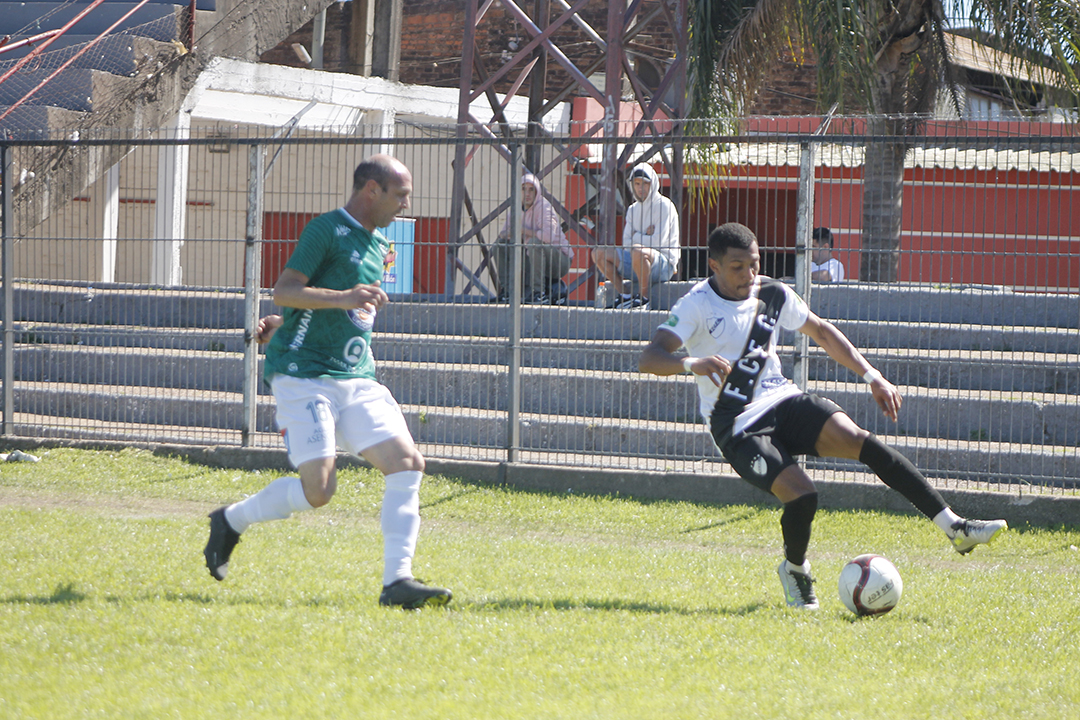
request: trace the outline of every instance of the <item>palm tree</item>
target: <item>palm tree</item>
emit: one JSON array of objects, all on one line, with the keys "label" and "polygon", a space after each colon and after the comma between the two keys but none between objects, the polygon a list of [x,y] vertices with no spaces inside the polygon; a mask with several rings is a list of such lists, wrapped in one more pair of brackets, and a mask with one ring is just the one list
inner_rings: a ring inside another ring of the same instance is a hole
[{"label": "palm tree", "polygon": [[[811,50],[817,58],[819,106],[869,112],[867,135],[872,138],[865,150],[861,280],[895,281],[898,269],[903,167],[910,140],[943,90],[959,114],[962,105],[951,69],[945,33],[947,24],[941,0],[691,0],[690,66],[691,116],[710,122],[739,116],[757,93],[777,59],[794,48]],[[1074,104],[1080,95],[1080,7],[1075,0],[970,0],[969,22],[993,40],[995,48],[1029,72],[1049,69],[1057,73],[1061,88]]]}]

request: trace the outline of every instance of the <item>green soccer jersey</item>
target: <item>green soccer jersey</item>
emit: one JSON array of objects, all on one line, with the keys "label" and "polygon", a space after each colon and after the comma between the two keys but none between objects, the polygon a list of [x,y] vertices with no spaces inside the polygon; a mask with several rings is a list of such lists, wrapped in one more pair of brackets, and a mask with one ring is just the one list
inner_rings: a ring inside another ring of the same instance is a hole
[{"label": "green soccer jersey", "polygon": [[[369,345],[374,314],[358,310],[284,308],[282,325],[273,336],[266,352],[264,375],[266,382],[279,373],[296,377],[375,378],[375,364]],[[286,266],[309,277],[308,286],[345,291],[359,284],[371,284],[382,279],[384,259],[389,249],[389,242],[381,233],[368,231],[342,208],[314,218],[307,224]]]}]

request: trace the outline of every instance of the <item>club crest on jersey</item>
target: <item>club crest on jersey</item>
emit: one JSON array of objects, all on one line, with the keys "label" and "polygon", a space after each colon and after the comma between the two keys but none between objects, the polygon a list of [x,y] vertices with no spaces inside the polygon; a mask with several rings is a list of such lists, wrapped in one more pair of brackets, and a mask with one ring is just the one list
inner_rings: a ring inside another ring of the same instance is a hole
[{"label": "club crest on jersey", "polygon": [[354,337],[345,345],[343,357],[349,365],[355,365],[361,361],[367,349],[367,344],[362,337]]},{"label": "club crest on jersey", "polygon": [[721,317],[716,317],[708,319],[707,327],[708,331],[712,337],[717,338],[721,337],[724,334],[725,318]]},{"label": "club crest on jersey", "polygon": [[364,259],[357,250],[353,250],[350,256],[350,262],[358,268],[362,268],[364,263]]},{"label": "club crest on jersey", "polygon": [[754,459],[751,464],[751,469],[757,476],[764,476],[768,469],[768,464],[764,457],[759,454]]},{"label": "club crest on jersey", "polygon": [[664,324],[665,325],[670,327],[674,327],[678,324],[679,320],[677,316],[673,314],[671,314]]}]

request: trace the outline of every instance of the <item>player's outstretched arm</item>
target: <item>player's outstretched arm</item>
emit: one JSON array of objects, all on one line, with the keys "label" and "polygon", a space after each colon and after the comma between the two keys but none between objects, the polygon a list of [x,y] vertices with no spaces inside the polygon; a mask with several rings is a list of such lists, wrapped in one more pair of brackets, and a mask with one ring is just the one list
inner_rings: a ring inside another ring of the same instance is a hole
[{"label": "player's outstretched arm", "polygon": [[660,328],[655,333],[639,358],[639,371],[661,376],[667,376],[689,372],[696,375],[709,376],[717,386],[722,385],[730,370],[730,364],[724,358],[717,356],[694,358],[677,357],[674,352],[682,346],[682,340],[673,332]]},{"label": "player's outstretched arm", "polygon": [[892,420],[896,421],[902,402],[902,397],[897,388],[886,380],[880,374],[853,345],[847,337],[831,323],[810,312],[806,323],[799,329],[826,351],[831,358],[856,373],[869,383],[874,400],[885,415]]}]

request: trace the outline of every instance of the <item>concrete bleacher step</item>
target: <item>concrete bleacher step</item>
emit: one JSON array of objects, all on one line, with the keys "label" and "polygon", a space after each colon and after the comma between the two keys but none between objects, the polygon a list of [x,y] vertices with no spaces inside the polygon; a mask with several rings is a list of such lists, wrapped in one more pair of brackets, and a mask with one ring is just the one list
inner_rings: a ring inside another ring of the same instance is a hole
[{"label": "concrete bleacher step", "polygon": [[[710,472],[730,474],[730,469],[712,446],[701,424],[613,420],[570,419],[552,424],[547,416],[522,414],[520,453],[537,457],[608,456],[612,467],[640,468],[644,465],[677,461],[713,463]],[[1077,487],[1075,479],[1080,477],[1080,457],[1073,447],[991,442],[984,440],[960,441],[881,434],[882,439],[912,459],[929,477],[1008,483],[1054,484],[1064,487]],[[15,414],[14,425],[19,435],[105,441],[206,445],[239,443],[242,400],[236,395],[221,394],[216,397],[216,414],[229,421],[210,425],[158,423],[160,416],[129,413],[124,421],[88,418],[82,423],[57,428],[53,416],[25,410]],[[421,448],[442,447],[442,455],[497,461],[505,458],[506,412],[473,410],[468,412],[404,405],[402,409],[413,436]],[[251,437],[255,446],[280,448],[280,440],[271,424],[272,406],[260,402],[258,427]],[[202,419],[196,412],[187,416],[193,421]],[[816,467],[814,459],[808,459],[809,466]],[[853,464],[850,472],[862,470]],[[48,395],[46,387],[36,391]]]},{"label": "concrete bleacher step", "polygon": [[[896,432],[921,436],[1046,444],[1080,445],[1080,405],[1073,394],[1004,390],[978,390],[901,386],[906,401],[899,422],[894,425],[881,416],[862,383],[814,379],[808,388],[833,398],[861,425],[876,433]],[[243,385],[243,367],[239,353],[160,349],[149,353],[139,348],[102,348],[40,345],[16,347],[14,369],[17,383],[54,382],[57,395],[97,394],[102,387],[153,388],[158,402],[190,391],[240,393]],[[631,371],[598,371],[591,369],[556,369],[522,365],[521,408],[526,412],[552,416],[554,423],[570,417],[636,419],[651,419],[663,422],[697,422],[697,388],[687,376],[658,378]],[[401,403],[437,408],[469,408],[500,411],[509,407],[508,370],[502,365],[441,363],[418,361],[380,361],[379,376]],[[267,394],[265,384],[257,383],[257,392]]]},{"label": "concrete bleacher step", "polygon": [[[222,383],[222,389],[238,390],[242,381],[237,353],[243,353],[243,331],[222,332],[205,330],[161,331],[133,328],[100,327],[96,329],[21,324],[17,329],[20,346],[15,350],[17,378],[83,378],[92,383],[109,383],[111,377],[121,375],[140,385],[166,384],[184,376]],[[924,388],[1072,395],[1080,395],[1080,355],[922,350],[893,351],[869,348],[862,353],[896,385]],[[398,334],[379,334],[372,346],[382,367],[394,362],[418,363],[433,368],[463,365],[488,368],[497,373],[508,367],[511,351],[505,339],[413,336]],[[569,371],[635,373],[642,342],[599,342],[580,340],[556,340],[533,338],[520,342],[521,367]],[[856,381],[851,372],[831,360],[820,348],[810,347],[808,374],[810,380],[848,382]],[[779,347],[784,371],[791,377],[794,365],[792,346]],[[145,348],[163,351],[146,353]]]},{"label": "concrete bleacher step", "polygon": [[[876,322],[959,323],[999,326],[1080,328],[1080,296],[1074,292],[1034,292],[999,286],[973,286],[931,285],[911,283],[878,284],[851,281],[831,284],[814,284],[811,288],[809,303],[811,309],[820,316],[832,320],[872,320]],[[694,285],[697,281],[680,281],[659,284],[653,308],[668,309]]]}]

